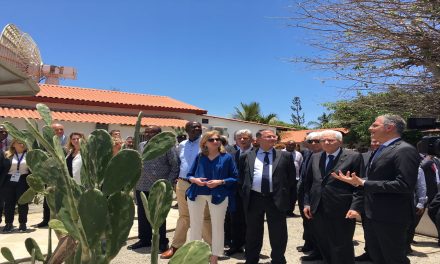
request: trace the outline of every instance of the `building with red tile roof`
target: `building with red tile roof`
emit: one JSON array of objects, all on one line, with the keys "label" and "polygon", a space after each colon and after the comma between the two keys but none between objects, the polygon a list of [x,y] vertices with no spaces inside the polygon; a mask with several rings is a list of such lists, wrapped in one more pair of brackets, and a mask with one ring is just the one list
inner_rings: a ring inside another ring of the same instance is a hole
[{"label": "building with red tile roof", "polygon": [[153,125],[161,126],[165,131],[178,127],[184,127],[188,121],[198,121],[207,129],[217,129],[229,135],[231,141],[234,130],[248,128],[255,132],[259,129],[264,128],[280,129],[285,130],[286,128],[227,118],[206,115],[208,111],[167,96],[162,96],[97,89],[45,84],[39,84],[40,90],[35,96],[21,97],[1,97],[0,102],[0,117],[15,124],[21,129],[25,128],[24,117],[36,119],[41,119],[35,108],[36,103],[43,103],[50,107],[54,121],[64,124],[66,133],[77,131],[87,134],[98,128],[111,129],[119,129],[124,136],[132,135],[139,111],[143,111],[142,126]]}]

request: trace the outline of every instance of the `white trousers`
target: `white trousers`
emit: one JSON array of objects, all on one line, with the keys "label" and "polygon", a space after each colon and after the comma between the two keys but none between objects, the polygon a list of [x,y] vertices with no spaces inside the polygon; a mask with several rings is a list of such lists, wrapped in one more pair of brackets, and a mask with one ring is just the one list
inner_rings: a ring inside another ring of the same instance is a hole
[{"label": "white trousers", "polygon": [[206,203],[208,203],[209,210],[211,218],[212,232],[212,255],[217,256],[222,256],[224,247],[224,224],[225,216],[228,204],[228,200],[227,196],[222,203],[216,205],[211,203],[211,195],[197,195],[195,201],[188,200],[188,204],[190,219],[190,241],[198,240],[202,240],[203,214]]}]

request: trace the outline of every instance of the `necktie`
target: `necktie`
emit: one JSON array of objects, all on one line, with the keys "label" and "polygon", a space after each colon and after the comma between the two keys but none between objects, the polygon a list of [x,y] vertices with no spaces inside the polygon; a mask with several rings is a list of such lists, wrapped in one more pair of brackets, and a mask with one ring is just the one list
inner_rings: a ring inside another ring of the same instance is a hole
[{"label": "necktie", "polygon": [[3,143],[4,142],[0,141],[0,151],[4,150],[3,149]]},{"label": "necktie", "polygon": [[386,146],[382,145],[381,144],[374,154],[372,158],[371,162],[376,159]]},{"label": "necktie", "polygon": [[334,155],[328,155],[328,162],[325,169],[325,175],[327,175],[332,167],[333,167]]},{"label": "necktie", "polygon": [[266,194],[270,193],[270,189],[269,174],[269,167],[270,163],[269,158],[269,154],[268,152],[264,152],[265,155],[263,165],[262,179],[261,188],[261,193]]}]

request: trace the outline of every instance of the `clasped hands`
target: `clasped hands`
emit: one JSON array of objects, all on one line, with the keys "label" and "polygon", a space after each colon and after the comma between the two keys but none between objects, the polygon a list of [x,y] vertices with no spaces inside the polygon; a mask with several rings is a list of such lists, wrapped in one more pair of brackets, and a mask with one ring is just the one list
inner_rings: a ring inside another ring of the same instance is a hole
[{"label": "clasped hands", "polygon": [[206,178],[198,178],[192,177],[194,178],[190,178],[190,182],[198,185],[199,186],[206,186],[209,188],[214,188],[220,185],[222,185],[223,181],[221,180],[214,180],[204,181],[208,179]]}]

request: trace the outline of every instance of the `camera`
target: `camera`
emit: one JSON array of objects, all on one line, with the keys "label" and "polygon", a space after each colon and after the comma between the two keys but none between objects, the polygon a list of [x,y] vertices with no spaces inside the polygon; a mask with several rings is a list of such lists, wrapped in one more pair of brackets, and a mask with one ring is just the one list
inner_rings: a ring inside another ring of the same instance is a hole
[{"label": "camera", "polygon": [[[425,153],[431,155],[440,156],[440,136],[425,136],[418,142],[417,147],[420,153]],[[408,129],[415,129],[420,130],[433,129],[440,128],[440,122],[433,118],[408,118],[407,125]]]}]

